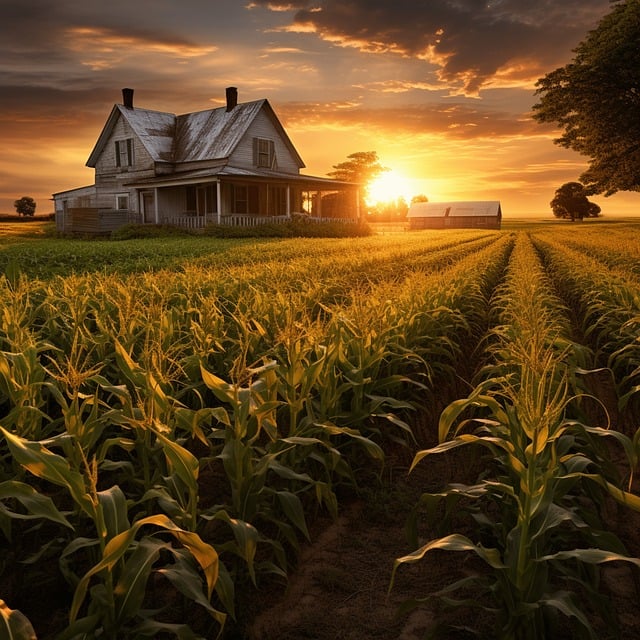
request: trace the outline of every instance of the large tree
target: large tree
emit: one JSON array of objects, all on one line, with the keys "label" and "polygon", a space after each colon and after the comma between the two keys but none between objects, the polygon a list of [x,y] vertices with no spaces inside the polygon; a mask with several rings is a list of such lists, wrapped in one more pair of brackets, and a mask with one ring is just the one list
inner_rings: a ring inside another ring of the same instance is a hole
[{"label": "large tree", "polygon": [[569,182],[564,184],[556,190],[555,195],[550,204],[554,215],[558,218],[574,221],[576,219],[581,220],[586,217],[598,217],[601,211],[600,207],[595,203],[588,200],[586,190],[584,186],[578,182]]},{"label": "large tree", "polygon": [[618,191],[639,191],[640,185],[640,0],[616,1],[612,10],[574,51],[575,57],[572,62],[548,74],[537,82],[537,94],[541,99],[534,107],[534,118],[540,123],[557,123],[565,131],[555,143],[576,151],[590,159],[588,170],[579,177],[589,194],[604,193],[607,197]]},{"label": "large tree", "polygon": [[368,193],[368,185],[377,177],[382,173],[389,170],[381,164],[375,151],[369,151],[365,152],[356,152],[347,156],[347,160],[333,166],[334,170],[328,173],[329,176],[339,180],[350,182],[358,183],[362,186],[360,194],[362,203],[366,200]]},{"label": "large tree", "polygon": [[19,199],[14,201],[14,206],[18,214],[25,216],[34,216],[36,208],[36,202],[32,197],[24,196]]}]

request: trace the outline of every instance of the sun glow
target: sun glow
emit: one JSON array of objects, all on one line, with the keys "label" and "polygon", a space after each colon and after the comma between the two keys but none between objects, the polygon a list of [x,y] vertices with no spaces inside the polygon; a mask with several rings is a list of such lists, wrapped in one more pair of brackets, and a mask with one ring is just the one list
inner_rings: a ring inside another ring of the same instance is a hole
[{"label": "sun glow", "polygon": [[367,204],[372,205],[392,202],[402,197],[408,204],[413,195],[410,181],[404,176],[393,170],[389,170],[382,173],[373,181],[368,185],[368,191]]}]

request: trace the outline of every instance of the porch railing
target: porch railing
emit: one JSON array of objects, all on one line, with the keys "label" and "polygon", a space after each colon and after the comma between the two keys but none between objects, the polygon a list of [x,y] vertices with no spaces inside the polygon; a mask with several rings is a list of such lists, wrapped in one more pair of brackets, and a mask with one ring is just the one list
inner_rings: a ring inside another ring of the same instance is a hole
[{"label": "porch railing", "polygon": [[[259,216],[248,214],[229,214],[221,216],[221,224],[229,226],[250,227],[263,224],[284,223],[290,221],[292,218],[288,216]],[[206,217],[201,216],[170,216],[164,220],[168,224],[188,229],[203,229],[207,223],[215,222],[217,217],[215,215]],[[306,220],[316,223],[327,223],[332,222],[353,223],[358,221],[354,218],[330,218],[305,216]]]},{"label": "porch railing", "polygon": [[188,229],[203,229],[206,223],[204,217],[200,216],[174,216],[166,218],[165,222],[170,225]]},{"label": "porch railing", "polygon": [[319,217],[308,217],[307,220],[317,223],[329,223],[333,222],[342,223],[353,223],[358,222],[358,218],[341,218]]},{"label": "porch railing", "polygon": [[263,224],[284,223],[291,219],[287,216],[256,216],[249,214],[231,214],[221,216],[221,223],[225,225],[232,226],[249,227]]}]

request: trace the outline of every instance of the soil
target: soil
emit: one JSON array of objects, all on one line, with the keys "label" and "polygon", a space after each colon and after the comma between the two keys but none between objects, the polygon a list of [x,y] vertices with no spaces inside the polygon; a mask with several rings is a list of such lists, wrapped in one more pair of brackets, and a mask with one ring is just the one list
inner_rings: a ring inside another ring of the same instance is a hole
[{"label": "soil", "polygon": [[[312,542],[304,547],[286,586],[274,585],[272,589],[263,590],[239,616],[249,620],[247,625],[225,634],[225,638],[251,640],[421,640],[436,628],[436,624],[448,620],[459,626],[459,630],[446,632],[441,636],[449,640],[461,640],[476,637],[464,630],[465,618],[457,620],[451,616],[461,616],[460,611],[438,609],[436,604],[424,604],[409,610],[403,609],[403,603],[441,589],[463,575],[484,569],[464,554],[436,551],[414,565],[402,565],[397,573],[393,587],[389,590],[394,559],[416,550],[408,541],[405,529],[406,521],[421,492],[440,489],[448,482],[471,482],[477,478],[479,461],[472,461],[457,452],[452,455],[435,456],[426,464],[419,465],[408,475],[410,457],[396,458],[386,472],[385,488],[373,490],[348,506],[336,521],[315,523],[317,531]],[[601,591],[607,593],[619,620],[622,639],[640,638],[640,571],[628,563],[608,563],[602,571]],[[611,503],[607,508],[607,520],[625,543],[631,555],[640,557],[640,514]],[[597,612],[589,612],[598,638],[613,637]],[[474,609],[472,627],[484,626],[490,630],[491,620],[479,621]],[[563,638],[572,638],[571,631],[561,624]]]},{"label": "soil", "polygon": [[241,636],[251,640],[300,640],[304,639],[329,640],[395,639],[402,640],[419,640],[434,626],[435,612],[426,608],[419,608],[404,615],[399,614],[402,603],[417,596],[423,596],[435,587],[443,587],[450,578],[456,559],[443,552],[439,556],[434,554],[427,570],[419,564],[401,566],[390,589],[394,559],[415,550],[408,541],[405,529],[406,520],[420,493],[420,472],[408,478],[407,467],[395,467],[389,474],[393,484],[384,489],[371,491],[363,500],[353,501],[335,521],[322,523],[326,526],[302,551],[296,569],[290,577],[286,588],[273,592],[262,601],[259,611]]}]

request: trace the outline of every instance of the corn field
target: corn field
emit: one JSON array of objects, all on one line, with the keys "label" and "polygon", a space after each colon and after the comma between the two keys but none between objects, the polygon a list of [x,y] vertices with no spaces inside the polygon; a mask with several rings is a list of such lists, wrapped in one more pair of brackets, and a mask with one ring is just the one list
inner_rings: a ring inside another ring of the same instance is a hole
[{"label": "corn field", "polygon": [[[556,638],[616,638],[622,634],[599,578],[602,567],[614,562],[636,572],[640,561],[607,522],[612,509],[640,511],[635,473],[640,455],[640,263],[635,223],[605,225],[542,225],[496,231],[459,230],[400,233],[358,239],[229,241],[200,238],[139,241],[10,240],[0,250],[0,638],[221,638],[242,619],[241,595],[287,579],[319,513],[338,516],[345,496],[355,495],[363,483],[382,482],[389,451],[408,451],[414,469],[459,449],[481,465],[479,475],[423,494],[408,519],[408,555],[389,559],[390,588],[406,564],[428,568],[435,551],[457,552],[479,561],[436,593],[417,593],[405,610],[436,605],[445,612],[432,634],[443,637]],[[36,584],[51,604],[29,603]],[[478,613],[461,625],[460,608]]]}]

